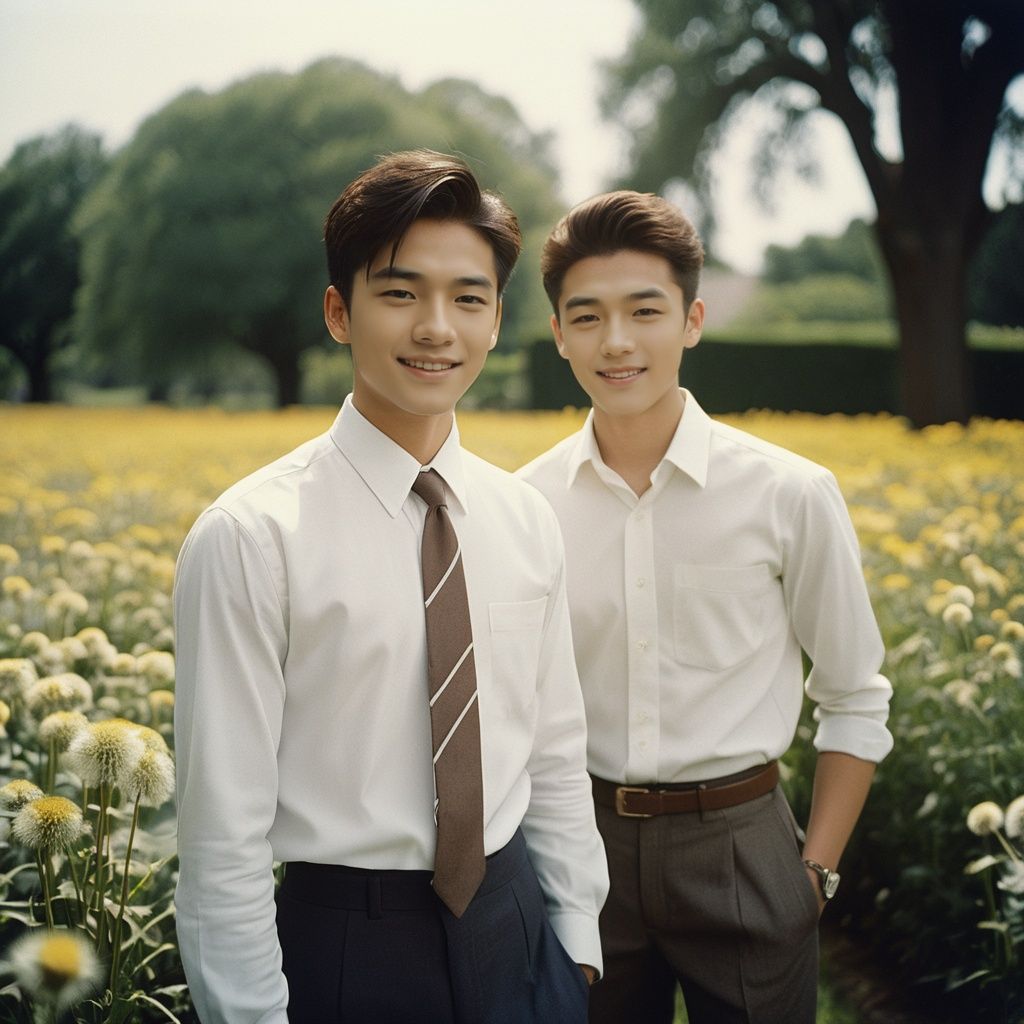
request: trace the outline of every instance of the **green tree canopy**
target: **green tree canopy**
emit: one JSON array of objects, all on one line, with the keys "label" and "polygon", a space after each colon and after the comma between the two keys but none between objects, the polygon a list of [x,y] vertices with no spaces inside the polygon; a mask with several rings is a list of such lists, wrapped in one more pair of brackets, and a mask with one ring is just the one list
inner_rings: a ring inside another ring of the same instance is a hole
[{"label": "green tree canopy", "polygon": [[[780,160],[797,146],[800,159],[813,167],[813,146],[806,131],[810,114],[823,109],[839,117],[847,130],[878,209],[876,229],[900,328],[904,409],[916,424],[966,418],[972,405],[965,337],[967,267],[990,219],[980,189],[995,139],[1018,185],[1024,158],[1024,116],[1007,101],[1009,85],[1024,69],[1024,3],[992,0],[635,0],[643,21],[624,58],[611,68],[605,108],[634,131],[629,184],[655,190],[678,178],[707,191],[710,158],[742,105],[754,95],[776,109],[776,129],[765,135],[755,170],[760,181],[769,180]],[[882,143],[894,128],[899,137],[896,148]]]},{"label": "green tree canopy", "polygon": [[858,218],[851,221],[845,230],[838,236],[808,235],[793,247],[769,245],[764,252],[763,281],[774,284],[794,283],[813,275],[840,274],[847,275],[875,285],[885,280],[885,273],[872,226]]},{"label": "green tree canopy", "polygon": [[[298,400],[300,353],[327,340],[320,307],[327,277],[321,240],[324,215],[341,189],[381,153],[422,146],[459,154],[474,167],[484,185],[501,191],[521,217],[525,231],[556,216],[555,179],[544,138],[530,133],[511,105],[468,82],[445,80],[412,94],[397,81],[353,61],[329,58],[296,74],[262,73],[214,94],[188,91],[149,118],[120,153],[80,213],[77,225],[83,239],[83,286],[79,294],[77,322],[94,349],[132,367],[141,380],[160,381],[218,358],[226,347],[240,347],[263,358],[276,375],[279,404]],[[502,341],[542,329],[540,288],[522,272],[512,279]]]},{"label": "green tree canopy", "polygon": [[104,167],[100,138],[69,125],[53,135],[34,138],[18,146],[0,172],[0,346],[10,352],[26,373],[30,401],[48,401],[51,396],[52,358],[72,340],[68,327],[79,271],[78,243],[69,229],[73,213]]}]

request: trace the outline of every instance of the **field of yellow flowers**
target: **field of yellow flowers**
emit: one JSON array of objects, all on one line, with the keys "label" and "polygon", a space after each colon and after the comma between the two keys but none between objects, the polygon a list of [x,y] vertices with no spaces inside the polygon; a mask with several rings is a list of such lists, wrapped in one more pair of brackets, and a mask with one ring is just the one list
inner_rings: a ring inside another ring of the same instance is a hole
[{"label": "field of yellow flowers", "polygon": [[[188,996],[176,954],[171,899],[175,873],[172,792],[173,637],[169,596],[177,548],[200,510],[231,482],[329,426],[333,410],[305,409],[273,413],[202,411],[0,408],[0,891],[0,1021],[51,1020],[69,1006],[82,1021],[175,1020],[188,1015]],[[867,811],[843,865],[844,883],[832,921],[878,951],[900,978],[1009,1014],[1023,1000],[1024,868],[1021,861],[1024,767],[1024,423],[978,422],[913,432],[891,417],[819,417],[765,413],[727,418],[741,427],[829,466],[839,478],[861,541],[866,575],[889,652],[886,670],[895,685],[892,721],[897,747],[881,767]],[[566,413],[465,413],[459,421],[466,446],[512,470],[579,426],[582,414]],[[787,787],[805,814],[813,766],[806,744],[798,742],[787,761]]]}]

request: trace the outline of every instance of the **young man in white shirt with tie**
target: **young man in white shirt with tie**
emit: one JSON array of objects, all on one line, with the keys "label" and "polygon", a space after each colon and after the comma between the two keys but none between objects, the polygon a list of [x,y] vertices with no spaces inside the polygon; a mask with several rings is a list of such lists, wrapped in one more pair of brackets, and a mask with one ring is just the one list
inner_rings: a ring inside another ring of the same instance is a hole
[{"label": "young man in white shirt with tie", "polygon": [[[675,207],[657,196],[618,192],[592,198],[570,211],[549,236],[541,260],[557,346],[594,405],[584,428],[520,471],[553,505],[564,533],[573,635],[588,719],[588,757],[599,824],[608,854],[612,888],[601,916],[605,976],[591,990],[591,1022],[670,1024],[677,983],[682,986],[691,1024],[810,1024],[815,1020],[818,916],[838,882],[837,865],[866,798],[875,767],[893,743],[885,725],[891,688],[879,671],[884,652],[864,586],[856,540],[835,479],[820,466],[708,417],[678,381],[682,354],[700,339],[705,308],[697,293],[703,250],[694,228]],[[777,760],[793,741],[802,702],[802,685],[816,705],[818,763],[805,843],[777,784]],[[804,682],[801,648],[814,664]]]},{"label": "young man in white shirt with tie", "polygon": [[[481,191],[467,166],[437,153],[417,152],[388,156],[347,186],[324,225],[330,283],[323,302],[328,330],[354,357],[354,388],[329,431],[231,487],[197,520],[181,551],[176,582],[179,845],[177,929],[190,990],[202,1024],[325,1024],[372,1021],[424,1024],[534,1024],[585,1021],[588,983],[601,967],[597,918],[608,884],[586,771],[584,711],[572,653],[559,529],[550,509],[532,488],[461,449],[452,409],[479,373],[499,331],[502,292],[519,253],[520,235],[514,215],[497,195]],[[275,908],[273,862],[287,862]]]}]

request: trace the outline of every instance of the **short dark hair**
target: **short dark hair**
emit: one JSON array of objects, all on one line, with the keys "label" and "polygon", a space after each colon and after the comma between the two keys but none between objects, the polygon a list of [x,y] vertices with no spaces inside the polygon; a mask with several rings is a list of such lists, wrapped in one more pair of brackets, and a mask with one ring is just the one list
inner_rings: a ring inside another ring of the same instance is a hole
[{"label": "short dark hair", "polygon": [[498,194],[481,189],[470,168],[455,158],[426,149],[388,154],[350,183],[333,204],[324,223],[324,237],[330,283],[338,290],[347,307],[351,302],[355,271],[364,266],[368,276],[370,266],[383,248],[390,245],[392,263],[407,231],[418,218],[455,221],[477,230],[492,247],[499,294],[504,290],[521,250],[521,235],[516,216]]},{"label": "short dark hair", "polygon": [[582,202],[567,213],[552,230],[542,250],[541,267],[544,287],[556,314],[565,276],[574,264],[585,258],[632,250],[663,257],[669,264],[683,294],[685,308],[696,297],[704,253],[701,241],[692,223],[678,208],[663,198],[653,194],[622,190],[599,195]]}]

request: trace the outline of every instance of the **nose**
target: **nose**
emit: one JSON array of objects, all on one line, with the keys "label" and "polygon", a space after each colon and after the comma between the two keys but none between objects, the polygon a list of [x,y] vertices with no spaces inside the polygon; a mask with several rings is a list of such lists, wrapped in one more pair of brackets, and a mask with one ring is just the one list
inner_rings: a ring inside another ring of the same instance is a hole
[{"label": "nose", "polygon": [[445,301],[440,298],[425,309],[423,317],[414,327],[413,339],[419,344],[437,346],[450,345],[455,339],[455,330],[450,318]]},{"label": "nose", "polygon": [[601,353],[613,358],[630,352],[634,349],[634,343],[631,334],[626,325],[614,319],[608,322],[601,343]]}]

